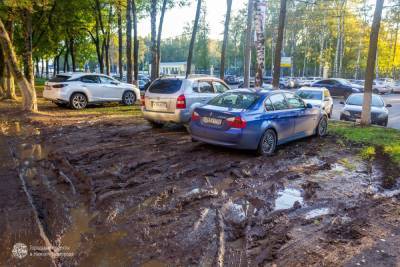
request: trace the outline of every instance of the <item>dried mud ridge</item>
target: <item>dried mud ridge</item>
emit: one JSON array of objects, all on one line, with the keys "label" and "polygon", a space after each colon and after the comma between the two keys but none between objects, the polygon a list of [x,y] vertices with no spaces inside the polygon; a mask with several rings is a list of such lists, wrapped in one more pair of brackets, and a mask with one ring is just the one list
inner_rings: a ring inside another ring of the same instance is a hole
[{"label": "dried mud ridge", "polygon": [[[336,266],[340,265],[395,266],[399,264],[400,214],[398,178],[400,167],[393,164],[381,153],[373,162],[367,162],[358,156],[360,148],[354,145],[344,145],[331,136],[322,139],[310,138],[281,147],[273,157],[256,157],[248,152],[238,151],[191,142],[190,137],[182,128],[151,129],[144,121],[123,121],[82,123],[75,126],[43,127],[30,137],[9,138],[9,143],[14,149],[29,191],[37,208],[40,220],[52,245],[68,246],[75,256],[56,258],[56,264],[62,266],[161,266],[165,265],[182,266],[192,265],[209,266],[267,266],[275,264],[279,266]],[[12,131],[12,124],[4,127]]]}]

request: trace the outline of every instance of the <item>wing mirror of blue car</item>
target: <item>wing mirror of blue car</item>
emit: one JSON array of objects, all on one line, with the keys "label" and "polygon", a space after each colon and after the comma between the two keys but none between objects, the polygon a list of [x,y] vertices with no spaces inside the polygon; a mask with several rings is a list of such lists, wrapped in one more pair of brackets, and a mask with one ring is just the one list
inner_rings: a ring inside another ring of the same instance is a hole
[{"label": "wing mirror of blue car", "polygon": [[308,103],[306,104],[306,108],[310,109],[313,108],[312,104]]},{"label": "wing mirror of blue car", "polygon": [[393,106],[391,104],[387,104],[386,106],[387,108],[391,108]]}]

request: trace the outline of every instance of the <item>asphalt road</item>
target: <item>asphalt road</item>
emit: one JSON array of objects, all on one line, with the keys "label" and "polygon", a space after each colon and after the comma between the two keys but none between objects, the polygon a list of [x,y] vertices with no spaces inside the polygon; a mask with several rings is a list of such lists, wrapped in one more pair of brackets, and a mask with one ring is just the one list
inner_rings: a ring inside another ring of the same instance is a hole
[{"label": "asphalt road", "polygon": [[[389,110],[389,120],[388,127],[399,129],[400,129],[400,94],[391,94],[387,95],[382,96],[386,103],[387,104],[392,104],[392,108],[388,108]],[[340,115],[340,112],[344,106],[339,103],[344,100],[337,98],[339,99],[334,99],[333,119],[339,119]]]}]

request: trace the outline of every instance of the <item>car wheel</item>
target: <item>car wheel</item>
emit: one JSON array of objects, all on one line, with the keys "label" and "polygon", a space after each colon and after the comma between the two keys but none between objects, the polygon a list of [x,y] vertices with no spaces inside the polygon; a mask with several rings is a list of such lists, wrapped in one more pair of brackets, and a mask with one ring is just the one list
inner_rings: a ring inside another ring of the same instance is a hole
[{"label": "car wheel", "polygon": [[326,116],[323,116],[320,120],[318,124],[317,129],[316,131],[317,135],[321,137],[326,135],[327,134],[328,126],[328,120]]},{"label": "car wheel", "polygon": [[267,155],[269,156],[273,154],[276,148],[277,144],[277,136],[274,130],[270,129],[267,129],[263,135],[261,139],[257,150],[257,154],[260,155]]},{"label": "car wheel", "polygon": [[375,89],[373,89],[373,93],[375,94],[379,94],[379,90]]},{"label": "car wheel", "polygon": [[125,105],[134,105],[134,104],[136,101],[136,96],[134,92],[130,91],[126,91],[126,93],[125,91],[122,97],[122,103]]},{"label": "car wheel", "polygon": [[70,103],[70,107],[74,109],[83,109],[87,106],[88,102],[88,101],[85,95],[81,93],[75,93],[71,96]]},{"label": "car wheel", "polygon": [[285,86],[281,84],[279,85],[279,89],[285,89]]},{"label": "car wheel", "polygon": [[149,122],[153,128],[162,128],[163,127],[163,123],[161,123],[153,121],[149,121]]}]

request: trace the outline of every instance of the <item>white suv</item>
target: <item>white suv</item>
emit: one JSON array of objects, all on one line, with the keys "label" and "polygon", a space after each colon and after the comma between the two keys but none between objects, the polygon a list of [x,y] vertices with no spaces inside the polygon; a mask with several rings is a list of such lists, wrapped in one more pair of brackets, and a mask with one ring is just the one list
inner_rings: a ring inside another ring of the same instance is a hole
[{"label": "white suv", "polygon": [[133,105],[140,97],[140,92],[138,88],[131,84],[123,83],[116,80],[108,76],[100,74],[80,73],[68,73],[58,75],[46,82],[43,93],[43,97],[50,100],[60,106],[69,106],[75,109],[82,109],[86,107],[88,103],[115,102],[121,102],[126,105]]}]

